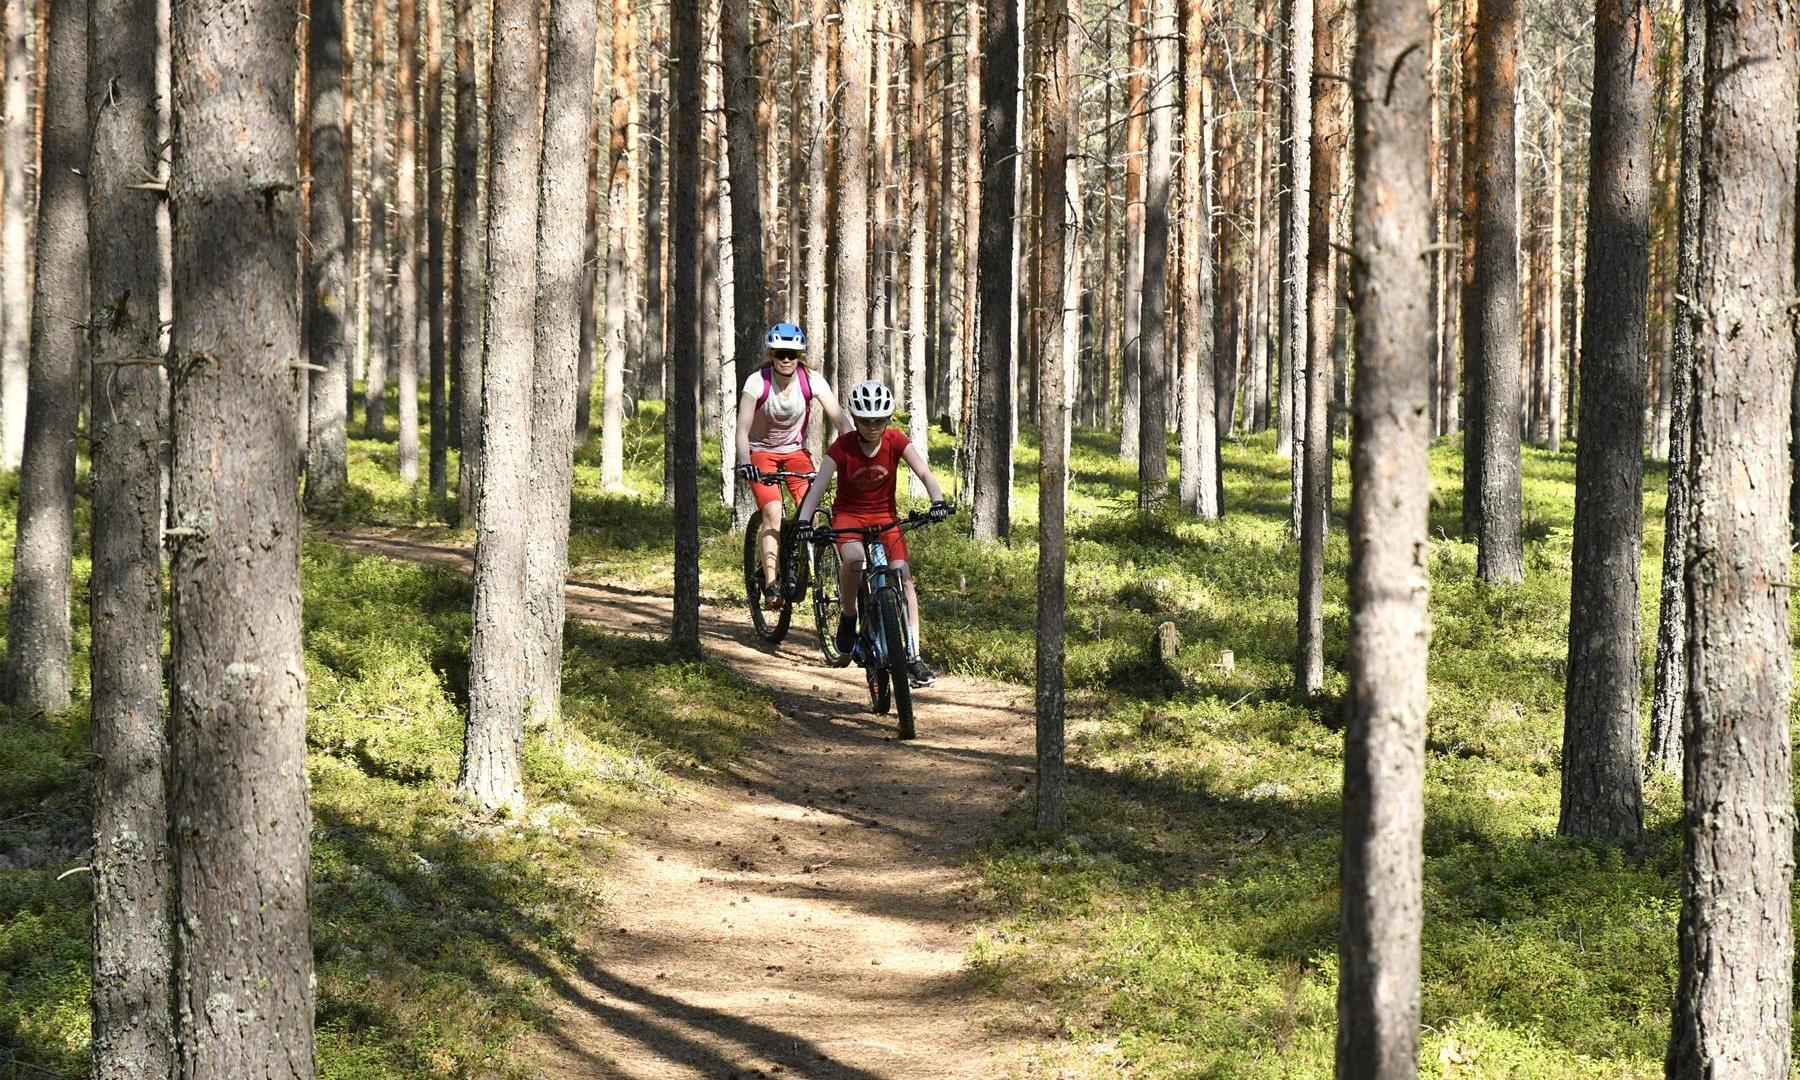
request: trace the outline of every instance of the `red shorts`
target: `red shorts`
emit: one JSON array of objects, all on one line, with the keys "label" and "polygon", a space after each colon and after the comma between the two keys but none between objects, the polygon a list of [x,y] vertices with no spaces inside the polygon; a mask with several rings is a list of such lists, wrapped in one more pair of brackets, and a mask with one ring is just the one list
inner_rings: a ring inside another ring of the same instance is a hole
[{"label": "red shorts", "polygon": [[[894,520],[896,515],[885,513],[871,515],[840,511],[833,511],[832,529],[840,529],[868,525],[875,525]],[[898,526],[886,530],[879,536],[885,548],[889,564],[908,561],[908,553],[905,538]],[[862,543],[862,536],[840,536],[836,542],[840,548],[849,543]]]},{"label": "red shorts", "polygon": [[[750,460],[761,472],[768,473],[785,470],[790,472],[809,473],[815,471],[813,460],[805,448],[782,453],[758,450],[751,450]],[[780,489],[774,484],[753,483],[751,488],[759,509],[773,502],[780,502]],[[810,482],[795,476],[784,481],[797,504],[803,501]]]}]

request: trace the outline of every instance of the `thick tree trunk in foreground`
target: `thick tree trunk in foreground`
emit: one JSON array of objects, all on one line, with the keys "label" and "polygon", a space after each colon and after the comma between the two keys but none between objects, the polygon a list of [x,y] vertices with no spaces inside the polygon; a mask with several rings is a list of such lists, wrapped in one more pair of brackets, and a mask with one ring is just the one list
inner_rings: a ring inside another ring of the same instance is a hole
[{"label": "thick tree trunk in foreground", "polygon": [[1035,694],[1037,791],[1036,824],[1039,831],[1050,836],[1062,832],[1066,810],[1064,746],[1065,705],[1064,664],[1067,450],[1069,411],[1065,375],[1070,361],[1063,326],[1079,300],[1078,278],[1066,272],[1080,245],[1079,216],[1070,210],[1070,177],[1080,175],[1081,0],[1053,0],[1044,18],[1047,72],[1039,177],[1043,186],[1043,274],[1056,301],[1042,343],[1038,373],[1040,442]]},{"label": "thick tree trunk in foreground", "polygon": [[1705,68],[1707,98],[1701,126],[1702,217],[1696,302],[1708,318],[1695,324],[1689,600],[1691,605],[1684,766],[1685,819],[1679,978],[1667,1073],[1670,1078],[1779,1078],[1789,1076],[1794,944],[1791,924],[1794,814],[1789,733],[1791,684],[1788,424],[1796,350],[1790,302],[1797,290],[1795,263],[1796,90],[1800,85],[1800,8],[1709,0]]},{"label": "thick tree trunk in foreground", "polygon": [[349,377],[347,278],[350,232],[348,225],[350,185],[346,124],[345,4],[340,0],[314,0],[308,24],[308,122],[310,126],[310,210],[306,248],[309,289],[305,314],[308,362],[317,367],[308,380],[309,434],[306,451],[305,502],[308,510],[327,510],[341,504],[347,483],[347,397]]},{"label": "thick tree trunk in foreground", "polygon": [[1175,55],[1173,0],[1152,0],[1153,78],[1149,115],[1145,195],[1144,276],[1140,321],[1139,382],[1141,388],[1138,449],[1139,509],[1159,508],[1168,495],[1168,364],[1171,329],[1167,322],[1168,266],[1172,235],[1169,226],[1170,181],[1173,155]]},{"label": "thick tree trunk in foreground", "polygon": [[93,567],[90,579],[91,727],[94,755],[92,1072],[95,1080],[128,1080],[168,1076],[173,1061],[167,783],[168,747],[162,679],[161,468],[165,412],[165,377],[159,359],[158,195],[130,187],[159,174],[156,45],[159,33],[157,0],[92,0],[88,12],[89,63],[86,102],[92,137],[87,161],[88,285],[92,372],[90,415],[93,515]]},{"label": "thick tree trunk in foreground", "polygon": [[1642,461],[1648,308],[1655,77],[1652,16],[1647,0],[1607,0],[1597,5],[1588,234],[1591,272],[1584,290],[1583,436],[1578,443],[1560,833],[1622,841],[1634,839],[1641,830],[1642,810],[1638,716],[1640,677],[1638,579],[1642,541]]},{"label": "thick tree trunk in foreground", "polygon": [[1678,772],[1682,764],[1681,714],[1686,682],[1685,659],[1688,623],[1686,558],[1690,508],[1688,467],[1696,322],[1700,314],[1694,300],[1698,274],[1701,182],[1699,170],[1704,96],[1705,0],[1683,0],[1679,186],[1676,252],[1675,306],[1671,311],[1671,378],[1674,383],[1657,643],[1650,727],[1649,767],[1665,772]]},{"label": "thick tree trunk in foreground", "polygon": [[473,526],[481,455],[482,367],[486,257],[485,226],[486,187],[482,156],[485,133],[478,97],[479,64],[477,10],[488,7],[473,0],[458,0],[455,13],[457,84],[455,111],[455,156],[457,175],[454,198],[455,240],[451,327],[452,367],[460,388],[456,421],[460,438],[458,486],[459,513],[463,526]]},{"label": "thick tree trunk in foreground", "polygon": [[859,382],[871,378],[869,362],[869,270],[868,229],[870,154],[869,140],[870,0],[843,0],[839,28],[841,79],[839,100],[838,175],[836,238],[837,246],[831,302],[837,336],[835,345],[837,389],[843,395]]},{"label": "thick tree trunk in foreground", "polygon": [[1017,223],[1014,214],[1019,202],[1021,28],[1019,0],[986,0],[982,92],[982,174],[978,257],[980,265],[979,331],[976,399],[971,430],[973,532],[977,539],[992,540],[1008,537],[1010,529],[1010,415],[1015,394],[1010,359],[1014,354],[1018,291]]},{"label": "thick tree trunk in foreground", "polygon": [[758,163],[764,149],[757,144],[754,108],[757,93],[750,52],[749,0],[724,0],[721,46],[729,155],[734,342],[735,370],[734,385],[723,389],[731,407],[735,436],[735,402],[743,382],[760,363],[764,335],[767,329],[767,283]]},{"label": "thick tree trunk in foreground", "polygon": [[536,505],[530,482],[533,445],[533,400],[540,159],[542,140],[540,22],[538,0],[495,0],[492,7],[490,135],[480,471],[477,478],[473,621],[470,653],[469,712],[459,787],[468,798],[485,807],[516,807],[523,799],[520,756],[525,714],[531,695],[529,635],[535,625],[526,609],[527,540]]},{"label": "thick tree trunk in foreground", "polygon": [[[293,363],[301,348],[298,275],[299,211],[294,95],[296,10],[291,2],[245,6],[226,0],[189,0],[172,6],[174,144],[170,208],[173,225],[174,369],[171,487],[171,834],[175,864],[175,966],[178,1066],[182,1080],[313,1077],[313,979],[300,564],[301,514],[296,487]],[[219,273],[220,253],[231,253],[231,274]]]},{"label": "thick tree trunk in foreground", "polygon": [[30,321],[29,230],[33,210],[28,177],[36,154],[33,119],[29,103],[31,85],[28,52],[30,0],[4,0],[5,81],[4,86],[4,146],[0,156],[4,204],[0,208],[0,470],[13,471],[20,467],[25,439]]},{"label": "thick tree trunk in foreground", "polygon": [[670,247],[670,303],[669,317],[671,445],[666,454],[671,463],[674,497],[674,596],[671,640],[678,652],[699,657],[698,415],[697,401],[701,340],[700,274],[703,255],[698,216],[701,165],[702,45],[698,5],[671,8],[670,89],[671,107],[669,145],[671,172],[669,206],[696,209],[675,214]]},{"label": "thick tree trunk in foreground", "polygon": [[1473,525],[1479,542],[1478,576],[1497,585],[1523,580],[1521,519],[1519,275],[1517,261],[1515,118],[1516,63],[1521,35],[1521,11],[1518,0],[1481,0],[1469,49],[1474,71],[1471,116],[1473,147],[1467,164],[1473,177],[1473,206],[1465,206],[1465,228],[1474,231],[1472,263],[1463,297],[1464,360],[1469,384],[1469,431],[1465,444],[1465,482],[1465,530],[1470,522],[1469,499],[1476,500]]},{"label": "thick tree trunk in foreground", "polygon": [[529,634],[527,654],[529,712],[538,720],[553,720],[559,712],[570,506],[573,470],[576,375],[584,278],[583,248],[570,240],[583,234],[598,18],[594,0],[552,0],[549,8],[547,62],[537,234],[534,360],[531,401],[531,462],[528,486],[532,508],[526,555],[525,600]]},{"label": "thick tree trunk in foreground", "polygon": [[634,58],[636,39],[635,18],[630,0],[613,0],[612,65],[608,167],[606,298],[602,368],[601,482],[609,490],[623,487],[624,368],[626,357],[628,305],[636,301],[626,296],[631,250],[631,229],[635,200],[631,197],[635,178],[634,134],[631,129],[632,101],[636,93]]},{"label": "thick tree trunk in foreground", "polygon": [[1314,9],[1308,244],[1305,294],[1310,328],[1304,378],[1296,401],[1305,419],[1296,445],[1302,466],[1298,630],[1295,682],[1301,693],[1312,695],[1322,691],[1324,671],[1323,612],[1324,552],[1330,510],[1331,428],[1329,412],[1333,364],[1331,332],[1336,316],[1336,260],[1332,247],[1340,202],[1334,189],[1347,148],[1347,133],[1344,127],[1347,86],[1342,68],[1350,14],[1346,0],[1319,0]]},{"label": "thick tree trunk in foreground", "polygon": [[86,7],[83,0],[65,0],[49,13],[47,72],[44,89],[43,179],[39,201],[26,437],[19,484],[19,501],[4,680],[7,703],[20,712],[57,712],[69,706],[75,449],[86,316],[88,248],[86,190],[83,174],[88,155]]},{"label": "thick tree trunk in foreground", "polygon": [[1428,129],[1419,122],[1429,94],[1423,44],[1432,31],[1426,5],[1408,0],[1360,0],[1353,80],[1355,108],[1352,289],[1357,370],[1352,403],[1349,693],[1346,697],[1336,1075],[1344,1080],[1413,1080],[1417,1077],[1421,979],[1423,778],[1427,700],[1430,389],[1431,266],[1422,256],[1432,237]]}]

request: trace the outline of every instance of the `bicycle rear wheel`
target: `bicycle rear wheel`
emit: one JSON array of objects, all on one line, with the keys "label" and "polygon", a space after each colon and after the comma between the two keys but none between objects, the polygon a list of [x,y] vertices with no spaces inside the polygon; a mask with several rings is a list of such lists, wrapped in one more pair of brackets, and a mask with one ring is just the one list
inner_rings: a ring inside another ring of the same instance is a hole
[{"label": "bicycle rear wheel", "polygon": [[761,517],[752,517],[745,529],[743,565],[745,588],[752,627],[759,638],[772,644],[779,643],[786,635],[792,616],[791,605],[784,602],[780,608],[773,610],[764,609],[762,601],[763,581],[760,550]]},{"label": "bicycle rear wheel", "polygon": [[876,595],[877,625],[885,641],[885,649],[880,650],[887,680],[891,685],[898,718],[898,737],[903,740],[913,739],[916,735],[907,662],[905,623],[901,616],[902,605],[896,592],[891,586],[883,589]]},{"label": "bicycle rear wheel", "polygon": [[841,566],[835,543],[825,542],[814,545],[811,555],[813,562],[813,607],[821,651],[827,662],[833,666],[841,667],[849,664],[849,657],[838,650],[835,643],[836,630],[842,610],[840,594]]}]

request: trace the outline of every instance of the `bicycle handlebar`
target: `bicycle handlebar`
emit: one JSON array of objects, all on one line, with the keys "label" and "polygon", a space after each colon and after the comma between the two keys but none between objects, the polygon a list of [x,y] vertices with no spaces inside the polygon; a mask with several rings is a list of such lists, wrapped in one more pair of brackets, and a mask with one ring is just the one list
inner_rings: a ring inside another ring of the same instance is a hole
[{"label": "bicycle handlebar", "polygon": [[797,478],[810,481],[816,478],[816,472],[793,472],[786,470],[778,470],[768,473],[758,473],[758,482],[762,484],[774,484],[785,479]]},{"label": "bicycle handlebar", "polygon": [[882,533],[896,528],[902,531],[907,531],[935,523],[928,513],[916,511],[904,518],[881,524],[840,528],[815,527],[810,534],[815,542],[835,541],[840,536],[859,536],[866,539],[877,537]]}]

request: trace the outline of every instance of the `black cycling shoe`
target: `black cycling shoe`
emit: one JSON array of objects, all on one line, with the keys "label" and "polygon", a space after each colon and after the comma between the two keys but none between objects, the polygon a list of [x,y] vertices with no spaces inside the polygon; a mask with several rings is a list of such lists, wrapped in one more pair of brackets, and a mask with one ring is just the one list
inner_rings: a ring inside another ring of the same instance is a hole
[{"label": "black cycling shoe", "polygon": [[772,584],[764,584],[762,591],[762,605],[765,610],[778,610],[785,605],[785,600],[780,589]]},{"label": "black cycling shoe", "polygon": [[856,628],[854,618],[847,615],[841,615],[835,635],[835,648],[841,657],[850,657],[857,642]]},{"label": "black cycling shoe", "polygon": [[914,687],[924,687],[933,684],[936,678],[936,674],[929,665],[920,658],[915,658],[908,661],[909,682]]}]

